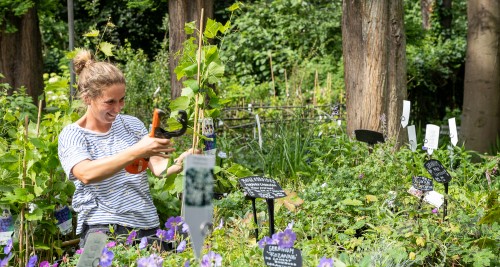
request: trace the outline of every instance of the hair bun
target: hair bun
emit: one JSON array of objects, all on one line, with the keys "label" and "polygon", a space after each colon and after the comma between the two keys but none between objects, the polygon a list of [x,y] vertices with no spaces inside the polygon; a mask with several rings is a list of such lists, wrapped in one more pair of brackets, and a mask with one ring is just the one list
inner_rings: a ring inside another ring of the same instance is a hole
[{"label": "hair bun", "polygon": [[79,76],[83,69],[88,67],[93,63],[94,63],[93,57],[90,51],[88,50],[80,50],[77,54],[73,59],[74,69],[75,73]]}]

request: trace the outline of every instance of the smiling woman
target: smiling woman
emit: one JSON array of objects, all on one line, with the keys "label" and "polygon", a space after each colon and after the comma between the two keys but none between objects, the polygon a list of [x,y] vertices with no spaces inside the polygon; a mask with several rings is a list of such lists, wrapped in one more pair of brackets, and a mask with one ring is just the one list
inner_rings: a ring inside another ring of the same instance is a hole
[{"label": "smiling woman", "polygon": [[[132,230],[136,230],[138,240],[144,236],[154,235],[159,225],[158,215],[151,196],[146,172],[129,173],[124,168],[138,159],[147,159],[148,166],[154,175],[178,173],[182,170],[182,165],[176,163],[167,169],[168,158],[174,149],[169,139],[150,137],[143,123],[137,118],[120,113],[125,103],[126,85],[123,73],[111,63],[95,61],[89,51],[81,50],[74,59],[75,71],[78,75],[78,88],[80,96],[87,107],[86,113],[75,122],[65,127],[59,135],[58,155],[67,177],[76,185],[72,203],[74,210],[78,213],[76,233],[81,235],[80,247],[84,246],[87,234],[96,231],[108,232],[111,225],[116,235],[128,235]],[[192,151],[186,151],[175,161],[180,163]]]}]

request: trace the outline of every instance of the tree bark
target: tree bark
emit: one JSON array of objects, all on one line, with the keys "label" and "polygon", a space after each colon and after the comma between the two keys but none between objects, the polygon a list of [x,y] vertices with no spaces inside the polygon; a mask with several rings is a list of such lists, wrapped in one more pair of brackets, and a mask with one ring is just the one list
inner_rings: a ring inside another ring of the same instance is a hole
[{"label": "tree bark", "polygon": [[0,71],[5,77],[0,82],[10,84],[11,88],[8,93],[11,94],[21,87],[25,87],[28,95],[32,96],[34,103],[38,103],[38,97],[43,94],[43,63],[41,37],[37,12],[35,7],[30,9],[23,15],[19,17],[9,13],[5,18],[18,30],[13,33],[6,33],[4,26],[0,31]]},{"label": "tree bark", "polygon": [[422,21],[422,25],[423,29],[428,30],[431,28],[431,17],[433,12],[434,4],[435,0],[421,0],[421,9]]},{"label": "tree bark", "polygon": [[500,128],[500,69],[499,65],[500,59],[499,38],[500,40],[500,5],[498,1],[492,0],[469,0],[467,12],[468,19],[467,54],[466,59],[464,91],[463,117],[461,131],[462,138],[465,142],[465,148],[483,153],[490,150],[497,140]]},{"label": "tree bark", "polygon": [[201,14],[201,9],[204,8],[204,25],[206,25],[206,20],[213,17],[213,0],[169,0],[169,54],[170,52],[169,60],[169,64],[171,84],[171,98],[174,99],[180,96],[183,87],[182,80],[177,80],[177,77],[174,71],[179,61],[179,57],[182,52],[182,46],[187,37],[184,30],[184,25],[189,22],[196,21],[197,28],[199,25],[199,21]]},{"label": "tree bark", "polygon": [[387,0],[373,1],[353,1],[343,0],[342,32],[345,82],[346,89],[347,119],[347,128],[349,135],[357,129],[364,129],[382,132],[388,138],[401,139],[400,121],[402,110],[402,103],[406,96],[406,57],[405,52],[406,38],[404,34],[403,9],[403,1],[391,1]]}]

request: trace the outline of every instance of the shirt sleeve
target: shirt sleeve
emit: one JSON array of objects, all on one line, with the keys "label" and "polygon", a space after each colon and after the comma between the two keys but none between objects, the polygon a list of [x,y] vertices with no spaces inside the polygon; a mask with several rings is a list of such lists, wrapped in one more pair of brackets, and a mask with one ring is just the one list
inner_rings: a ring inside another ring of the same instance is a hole
[{"label": "shirt sleeve", "polygon": [[84,133],[76,128],[72,124],[63,129],[58,138],[58,156],[66,176],[70,180],[76,180],[76,177],[73,175],[72,170],[73,167],[84,160],[92,158],[89,151]]}]

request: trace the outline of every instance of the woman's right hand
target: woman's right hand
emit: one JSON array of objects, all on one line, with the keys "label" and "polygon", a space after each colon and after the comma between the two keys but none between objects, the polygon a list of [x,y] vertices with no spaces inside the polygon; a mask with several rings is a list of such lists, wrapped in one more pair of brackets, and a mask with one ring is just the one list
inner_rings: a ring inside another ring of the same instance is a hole
[{"label": "woman's right hand", "polygon": [[137,158],[149,158],[153,156],[158,156],[164,158],[169,158],[171,153],[175,151],[175,148],[171,147],[173,146],[172,142],[168,139],[156,138],[148,136],[144,136],[140,141],[131,147],[137,154]]}]

